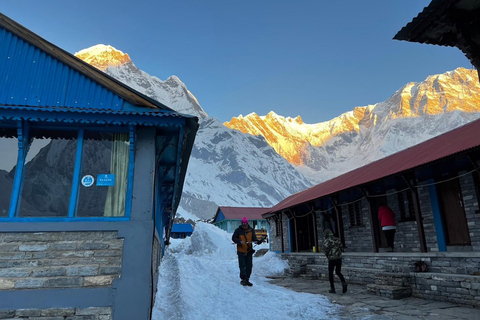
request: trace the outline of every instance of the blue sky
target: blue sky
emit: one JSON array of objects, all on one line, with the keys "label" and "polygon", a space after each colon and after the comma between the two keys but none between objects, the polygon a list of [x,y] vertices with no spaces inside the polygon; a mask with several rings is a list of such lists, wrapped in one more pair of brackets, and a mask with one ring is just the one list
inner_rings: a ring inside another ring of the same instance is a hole
[{"label": "blue sky", "polygon": [[314,0],[88,0],[2,0],[0,4],[1,12],[47,40],[71,53],[98,44],[107,44],[129,54],[136,66],[148,73],[165,80],[172,75],[178,76],[195,96],[208,114],[222,121],[229,121],[231,117],[254,112],[262,116],[272,110],[281,115],[292,117],[300,115],[307,124],[326,121],[354,108],[383,101],[408,82],[418,82],[433,74],[443,73],[459,67],[474,68],[459,49],[392,40],[393,36],[428,4],[430,0],[356,0],[336,1]]}]

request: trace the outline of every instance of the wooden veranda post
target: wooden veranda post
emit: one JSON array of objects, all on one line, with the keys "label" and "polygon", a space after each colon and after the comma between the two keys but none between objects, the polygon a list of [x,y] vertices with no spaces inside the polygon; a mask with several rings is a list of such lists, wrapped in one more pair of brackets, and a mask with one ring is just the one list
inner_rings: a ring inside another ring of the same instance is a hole
[{"label": "wooden veranda post", "polygon": [[316,213],[314,204],[310,209],[310,206],[307,205],[309,209],[312,213],[313,222],[314,238],[314,244],[315,250],[317,253],[318,243],[318,235],[316,219]]},{"label": "wooden veranda post", "polygon": [[372,206],[366,190],[363,188],[359,188],[362,193],[367,200],[368,210],[370,212],[369,216],[371,228],[371,234],[373,241],[373,248],[375,253],[379,253],[379,237],[377,237],[378,233],[377,231],[378,229],[378,221],[377,214],[372,211]]},{"label": "wooden veranda post", "polygon": [[403,175],[402,177],[406,183],[412,194],[412,198],[414,209],[419,239],[421,252],[427,252],[427,248],[425,234],[424,230],[422,214],[421,213],[419,199],[417,189],[413,185],[414,178]]},{"label": "wooden veranda post", "polygon": [[280,228],[281,240],[281,248],[283,254],[285,252],[284,247],[283,230],[283,213],[282,211],[279,215]]},{"label": "wooden veranda post", "polygon": [[343,245],[344,247],[345,245],[345,236],[343,230],[343,219],[339,212],[337,203],[335,201],[332,197],[329,197],[335,211],[336,218],[337,224],[337,233]]}]

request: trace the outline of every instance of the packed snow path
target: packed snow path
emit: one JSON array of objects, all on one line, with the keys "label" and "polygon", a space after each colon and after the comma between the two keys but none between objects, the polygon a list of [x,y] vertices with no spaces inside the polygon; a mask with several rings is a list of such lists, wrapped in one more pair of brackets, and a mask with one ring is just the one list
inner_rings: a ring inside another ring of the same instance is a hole
[{"label": "packed snow path", "polygon": [[[324,296],[305,293],[298,293],[269,283],[265,277],[282,274],[287,265],[277,254],[269,252],[263,257],[254,258],[251,280],[253,287],[245,287],[240,284],[238,265],[235,245],[231,243],[231,235],[212,225],[204,223],[197,223],[195,230],[191,237],[181,240],[173,239],[167,250],[160,266],[158,286],[152,320],[175,319],[195,320],[214,319],[218,320],[225,319],[266,319],[270,320],[281,319],[341,319],[341,306],[333,304]],[[268,247],[267,243],[255,248]]]}]

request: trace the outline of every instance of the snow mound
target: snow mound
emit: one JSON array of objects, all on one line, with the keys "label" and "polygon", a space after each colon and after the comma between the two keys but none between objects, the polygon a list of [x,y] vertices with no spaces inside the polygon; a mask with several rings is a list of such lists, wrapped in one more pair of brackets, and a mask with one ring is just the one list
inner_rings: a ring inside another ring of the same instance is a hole
[{"label": "snow mound", "polygon": [[[259,319],[272,320],[305,319],[341,319],[339,305],[331,304],[325,296],[295,292],[272,284],[264,277],[281,274],[287,265],[277,253],[267,252],[263,257],[253,257],[253,271],[250,280],[255,285],[251,287],[243,287],[240,283],[236,249],[231,240],[232,235],[210,224],[198,222],[191,237],[184,239],[173,239],[167,249],[160,265],[156,297],[151,320],[170,319],[200,320],[207,319],[225,320],[238,319],[242,320]],[[254,248],[265,248],[269,244],[263,244]]]}]

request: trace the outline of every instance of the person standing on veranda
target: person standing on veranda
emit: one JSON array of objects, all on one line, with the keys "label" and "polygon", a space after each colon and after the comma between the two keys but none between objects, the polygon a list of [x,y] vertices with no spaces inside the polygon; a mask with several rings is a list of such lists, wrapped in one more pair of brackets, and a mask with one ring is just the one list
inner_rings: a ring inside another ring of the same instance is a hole
[{"label": "person standing on veranda", "polygon": [[380,222],[381,226],[387,242],[387,246],[392,253],[394,250],[394,240],[396,231],[396,227],[395,214],[392,209],[385,205],[380,205],[378,213],[378,218]]}]

